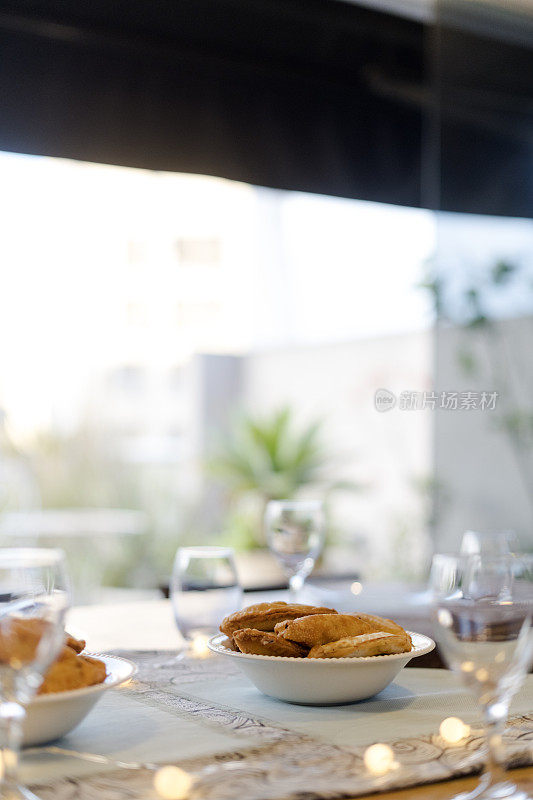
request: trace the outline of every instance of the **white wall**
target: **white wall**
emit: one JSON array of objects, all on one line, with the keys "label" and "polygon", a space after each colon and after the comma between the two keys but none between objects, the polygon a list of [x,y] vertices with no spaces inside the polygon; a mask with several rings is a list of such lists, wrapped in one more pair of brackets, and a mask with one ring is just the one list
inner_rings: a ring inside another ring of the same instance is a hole
[{"label": "white wall", "polygon": [[428,497],[420,487],[430,478],[432,468],[431,451],[432,428],[431,412],[394,409],[385,413],[376,412],[373,396],[377,388],[386,388],[398,394],[405,390],[429,390],[431,386],[432,335],[427,332],[363,340],[349,343],[266,351],[246,357],[244,373],[244,397],[247,408],[257,414],[288,404],[295,408],[302,424],[320,418],[324,420],[325,443],[333,458],[330,473],[333,479],[349,479],[362,484],[362,491],[354,495],[339,495],[334,507],[336,523],[344,530],[348,540],[365,539],[367,554],[361,568],[369,574],[418,571],[427,545],[428,529],[427,525]]},{"label": "white wall", "polygon": [[[533,401],[533,362],[530,355],[533,332],[533,317],[494,323],[491,329],[470,330],[442,327],[437,334],[436,391],[499,391],[495,410],[452,411],[440,410],[436,412],[435,460],[436,498],[436,543],[439,549],[452,550],[456,548],[465,529],[514,529],[526,545],[533,546],[533,420],[531,409]],[[506,421],[518,414],[530,415],[530,421],[514,440],[506,431]],[[461,354],[469,353],[476,365],[474,373],[468,374],[461,367]]]}]

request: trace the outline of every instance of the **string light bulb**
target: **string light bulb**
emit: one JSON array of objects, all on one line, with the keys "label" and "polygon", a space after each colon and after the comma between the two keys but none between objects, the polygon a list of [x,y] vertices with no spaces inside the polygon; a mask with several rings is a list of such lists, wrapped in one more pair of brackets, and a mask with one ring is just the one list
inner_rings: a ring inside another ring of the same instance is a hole
[{"label": "string light bulb", "polygon": [[386,744],[377,743],[368,747],[365,751],[363,759],[367,770],[374,775],[384,775],[390,770],[396,766],[392,749]]},{"label": "string light bulb", "polygon": [[190,644],[190,653],[193,658],[203,659],[209,657],[211,653],[208,647],[208,637],[201,634],[195,635]]},{"label": "string light bulb", "polygon": [[439,730],[441,738],[448,744],[457,744],[466,738],[467,738],[470,732],[470,726],[465,724],[459,717],[450,717],[442,720]]},{"label": "string light bulb", "polygon": [[169,765],[161,768],[157,771],[154,777],[154,787],[159,796],[165,800],[185,800],[189,797],[193,782],[191,775],[176,766]]}]

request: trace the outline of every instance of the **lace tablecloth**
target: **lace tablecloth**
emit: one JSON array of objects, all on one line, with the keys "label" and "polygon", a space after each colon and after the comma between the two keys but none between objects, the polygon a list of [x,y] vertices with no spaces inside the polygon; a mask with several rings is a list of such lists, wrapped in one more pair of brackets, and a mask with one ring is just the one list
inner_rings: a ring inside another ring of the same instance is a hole
[{"label": "lace tablecloth", "polygon": [[[234,664],[218,657],[177,661],[168,653],[123,653],[140,665],[136,680],[126,687],[107,693],[79,728],[59,743],[56,749],[30,751],[24,758],[23,777],[44,800],[95,800],[117,800],[155,797],[153,782],[156,765],[173,763],[196,776],[191,798],[246,798],[250,800],[348,797],[436,781],[477,771],[481,762],[483,741],[477,722],[479,715],[475,705],[449,672],[416,668],[402,671],[393,684],[375,698],[356,704],[324,708],[293,706],[263,696],[247,682]],[[533,762],[533,679],[531,675],[516,699],[506,736],[512,765],[525,765]],[[386,741],[394,751],[396,767],[380,778],[370,776],[362,759],[368,744]],[[442,718],[454,715],[473,725],[469,738],[459,746],[446,745],[437,734]],[[118,762],[128,761],[130,768],[116,767]],[[105,756],[99,762],[91,758],[92,753]]]}]

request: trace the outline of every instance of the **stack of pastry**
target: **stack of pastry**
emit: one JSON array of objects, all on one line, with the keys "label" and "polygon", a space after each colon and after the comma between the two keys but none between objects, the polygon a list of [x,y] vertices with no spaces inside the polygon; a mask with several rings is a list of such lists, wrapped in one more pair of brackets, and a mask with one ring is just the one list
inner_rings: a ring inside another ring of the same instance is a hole
[{"label": "stack of pastry", "polygon": [[[63,646],[58,656],[47,671],[38,693],[44,694],[82,688],[101,683],[106,679],[106,668],[104,663],[98,659],[82,654],[86,643],[65,633]],[[46,621],[34,618],[15,618],[0,627],[0,663],[9,664],[16,669],[35,660],[40,641],[48,634]]]},{"label": "stack of pastry", "polygon": [[248,654],[305,658],[334,658],[361,657],[409,652],[412,646],[410,635],[399,625],[391,620],[363,613],[340,614],[334,609],[280,602],[256,604],[226,617],[219,628],[228,638],[235,649]]},{"label": "stack of pastry", "polygon": [[77,640],[65,633],[65,643],[58,657],[48,670],[39,690],[39,694],[44,694],[82,688],[102,683],[106,677],[106,668],[104,663],[100,660],[82,653],[86,644],[84,640]]}]

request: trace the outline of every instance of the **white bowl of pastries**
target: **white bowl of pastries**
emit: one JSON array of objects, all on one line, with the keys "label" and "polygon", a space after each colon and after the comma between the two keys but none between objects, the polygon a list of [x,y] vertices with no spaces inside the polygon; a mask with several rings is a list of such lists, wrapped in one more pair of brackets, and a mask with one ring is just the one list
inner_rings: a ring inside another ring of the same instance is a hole
[{"label": "white bowl of pastries", "polygon": [[[100,698],[104,692],[125,682],[135,674],[136,667],[132,662],[118,657],[84,652],[86,642],[65,634],[64,644],[60,653],[48,669],[36,696],[28,703],[23,724],[23,745],[27,746],[48,743],[65,735],[80,723]],[[8,636],[0,639],[0,663],[16,658],[23,661],[30,658],[35,652],[43,633],[43,621],[35,619],[19,619],[11,623]]]},{"label": "white bowl of pastries", "polygon": [[221,633],[209,639],[209,647],[214,653],[233,659],[257,688],[265,694],[289,702],[310,705],[323,705],[355,702],[374,696],[388,686],[411,659],[429,653],[435,646],[433,640],[421,634],[405,631],[397,622],[374,615],[360,613],[340,614],[333,609],[275,602],[254,605],[226,617],[220,625]]}]

